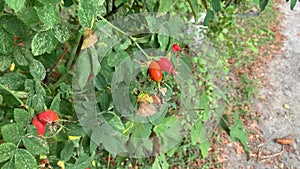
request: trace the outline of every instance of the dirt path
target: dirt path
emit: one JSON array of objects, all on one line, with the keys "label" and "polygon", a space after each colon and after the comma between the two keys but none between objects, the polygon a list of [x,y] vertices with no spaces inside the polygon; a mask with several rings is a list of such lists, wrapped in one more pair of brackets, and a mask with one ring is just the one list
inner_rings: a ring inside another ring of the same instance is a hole
[{"label": "dirt path", "polygon": [[[230,165],[225,168],[266,169],[274,169],[278,168],[283,169],[300,169],[300,85],[300,4],[298,3],[293,11],[290,10],[289,3],[283,2],[280,6],[280,10],[284,13],[285,18],[282,22],[283,27],[282,32],[286,39],[283,48],[284,52],[280,55],[277,56],[268,64],[269,68],[266,73],[266,77],[269,81],[271,85],[259,89],[260,99],[256,100],[254,105],[260,114],[261,116],[261,122],[257,127],[261,132],[261,142],[250,145],[255,152],[252,152],[252,157],[248,162],[244,154],[240,155],[230,150],[230,145],[228,152]],[[284,138],[288,141],[293,140],[293,143],[289,146],[283,146],[273,141],[277,138]]]}]

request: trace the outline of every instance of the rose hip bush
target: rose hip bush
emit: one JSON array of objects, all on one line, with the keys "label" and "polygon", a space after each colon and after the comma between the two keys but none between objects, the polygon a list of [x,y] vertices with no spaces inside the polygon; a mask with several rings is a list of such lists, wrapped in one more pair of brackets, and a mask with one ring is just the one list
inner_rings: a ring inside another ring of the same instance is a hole
[{"label": "rose hip bush", "polygon": [[[198,158],[206,158],[210,144],[209,136],[218,123],[224,109],[223,101],[227,92],[223,87],[227,72],[226,57],[218,55],[218,51],[211,50],[209,42],[196,44],[193,33],[200,35],[199,29],[188,34],[184,23],[165,14],[177,14],[185,21],[193,16],[197,20],[201,11],[208,11],[204,21],[208,24],[214,15],[220,14],[221,2],[212,0],[211,10],[206,1],[202,1],[202,5],[194,0],[181,0],[175,3],[169,0],[148,2],[116,0],[112,1],[96,0],[87,1],[79,0],[0,0],[0,120],[1,131],[0,144],[0,167],[4,169],[63,168],[138,168],[166,168],[178,166],[169,162],[179,148],[189,145],[197,148],[198,157],[189,157],[189,161]],[[237,115],[234,115],[234,125],[230,125],[230,120],[225,121],[234,139],[241,142],[247,150],[247,136]],[[95,98],[89,96],[90,92],[87,87],[92,84]],[[146,12],[160,13],[154,15]],[[119,18],[126,18],[120,22]],[[145,15],[136,15],[137,12]]]}]

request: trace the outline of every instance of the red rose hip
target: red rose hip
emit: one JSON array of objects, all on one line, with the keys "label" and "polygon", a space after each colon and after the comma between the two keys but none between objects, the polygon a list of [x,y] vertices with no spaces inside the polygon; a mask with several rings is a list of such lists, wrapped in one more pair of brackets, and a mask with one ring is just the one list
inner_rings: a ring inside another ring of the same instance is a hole
[{"label": "red rose hip", "polygon": [[162,77],[162,72],[160,67],[158,63],[156,61],[152,60],[149,66],[148,73],[149,71],[150,76],[153,81],[157,82],[161,81],[163,76]]},{"label": "red rose hip", "polygon": [[57,113],[52,110],[46,110],[46,111],[39,113],[38,116],[39,120],[43,123],[46,124],[54,122],[57,122],[59,119],[58,115],[57,114]]},{"label": "red rose hip", "polygon": [[180,51],[181,50],[180,46],[176,43],[174,45],[173,43],[172,50],[175,52]]},{"label": "red rose hip", "polygon": [[42,123],[37,116],[35,116],[32,121],[32,125],[35,126],[38,132],[39,137],[40,136],[43,136],[46,130],[46,124]]}]

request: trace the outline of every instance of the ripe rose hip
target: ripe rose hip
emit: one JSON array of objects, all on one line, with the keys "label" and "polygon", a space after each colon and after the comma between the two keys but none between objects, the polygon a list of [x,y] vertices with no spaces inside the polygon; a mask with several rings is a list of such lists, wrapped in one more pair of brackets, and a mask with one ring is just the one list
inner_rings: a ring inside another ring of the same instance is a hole
[{"label": "ripe rose hip", "polygon": [[161,70],[171,73],[175,73],[174,67],[170,60],[167,58],[163,57],[158,61],[159,67],[160,65]]},{"label": "ripe rose hip", "polygon": [[172,50],[175,52],[180,51],[181,50],[180,46],[176,43],[174,45],[173,43]]},{"label": "ripe rose hip", "polygon": [[42,123],[37,116],[35,116],[32,121],[32,125],[35,126],[38,132],[39,137],[40,136],[43,136],[46,130],[46,124]]},{"label": "ripe rose hip", "polygon": [[57,122],[59,119],[58,115],[52,110],[46,110],[46,111],[39,113],[38,116],[39,120],[43,123],[46,124],[54,122]]},{"label": "ripe rose hip", "polygon": [[158,82],[162,80],[162,73],[161,69],[159,65],[156,61],[152,60],[149,66],[149,69],[148,69],[151,79],[155,81],[156,82]]}]

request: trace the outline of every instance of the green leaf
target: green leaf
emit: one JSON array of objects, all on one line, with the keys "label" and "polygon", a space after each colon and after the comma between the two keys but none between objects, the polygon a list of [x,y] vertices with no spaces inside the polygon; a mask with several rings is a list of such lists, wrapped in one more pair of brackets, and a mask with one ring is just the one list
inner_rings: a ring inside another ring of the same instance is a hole
[{"label": "green leaf", "polygon": [[4,9],[5,5],[5,4],[4,0],[0,0],[0,12],[2,13]]},{"label": "green leaf", "polygon": [[269,0],[259,0],[259,4],[261,11],[265,10],[266,5],[267,7],[268,1]]},{"label": "green leaf", "polygon": [[11,160],[7,162],[0,168],[3,169],[10,169],[14,168],[14,160]]},{"label": "green leaf", "polygon": [[37,162],[34,156],[26,150],[22,149],[18,149],[15,156],[15,169],[35,169],[39,166],[37,166]]},{"label": "green leaf", "polygon": [[174,123],[175,125],[178,120],[178,117],[174,116],[171,116],[164,118],[162,122],[160,122],[162,123],[154,127],[154,130],[157,135],[161,135],[162,134],[167,130],[172,127],[173,127]]},{"label": "green leaf", "polygon": [[0,64],[1,62],[0,67],[0,72],[3,71],[5,71],[8,67],[9,69],[9,67],[11,63],[11,57],[5,55],[1,55],[0,53]]},{"label": "green leaf", "polygon": [[233,141],[235,142],[239,140],[243,146],[246,151],[249,152],[250,152],[250,149],[248,145],[248,135],[246,131],[243,126],[242,120],[238,118],[238,113],[234,113],[233,115],[234,119],[234,125],[233,125],[229,127],[230,131],[230,136],[232,140]]},{"label": "green leaf", "polygon": [[26,110],[17,108],[15,108],[14,111],[14,118],[16,122],[16,123],[20,124],[24,127],[28,124],[29,120],[29,114]]},{"label": "green leaf", "polygon": [[0,26],[0,37],[1,41],[0,48],[0,53],[4,54],[8,54],[9,52],[13,51],[14,45],[14,36],[10,34],[8,34],[3,28],[2,30]]},{"label": "green leaf", "polygon": [[47,26],[53,27],[58,21],[59,19],[58,11],[56,11],[55,5],[52,5],[48,4],[41,7],[38,7],[36,8],[39,19]]},{"label": "green leaf", "polygon": [[119,62],[122,62],[125,58],[129,56],[129,54],[125,51],[122,51],[118,52],[111,52],[108,57],[107,60],[108,65],[111,67],[115,67],[121,63]]},{"label": "green leaf", "polygon": [[12,143],[3,143],[1,144],[0,145],[0,163],[1,163],[13,157],[16,149],[17,149],[16,145]]},{"label": "green leaf", "polygon": [[108,91],[105,91],[101,92],[100,94],[100,92],[96,94],[100,95],[96,97],[97,101],[100,105],[100,110],[103,111],[107,110],[109,107],[112,100],[112,98],[111,93],[107,92]]},{"label": "green leaf", "polygon": [[79,56],[76,67],[76,76],[78,83],[79,87],[82,89],[84,88],[87,82],[91,72],[91,65],[89,55],[87,51],[88,50],[84,50],[82,54]]},{"label": "green leaf", "polygon": [[158,38],[157,36],[158,40],[159,45],[160,43],[160,47],[162,50],[166,50],[168,46],[169,42],[169,38],[170,39],[168,35],[169,35],[169,32],[167,28],[166,27],[162,27],[159,29]]},{"label": "green leaf", "polygon": [[18,11],[22,9],[23,8],[26,1],[27,0],[5,0],[5,1],[9,7],[16,11]]},{"label": "green leaf", "polygon": [[204,19],[203,24],[204,26],[208,26],[209,22],[214,18],[214,12],[212,10],[208,10]]},{"label": "green leaf", "polygon": [[33,8],[35,7],[30,6],[26,6],[28,7],[22,9],[18,14],[17,12],[17,17],[20,19],[27,25],[34,27],[40,22],[40,20],[37,14],[37,11]]},{"label": "green leaf", "polygon": [[167,0],[159,0],[159,5],[158,12],[160,13],[164,13],[169,11],[174,2],[175,1]]},{"label": "green leaf", "polygon": [[60,0],[40,0],[38,1],[46,5],[50,3],[59,3],[62,1]]},{"label": "green leaf", "polygon": [[[197,22],[199,17],[198,14],[200,13],[199,9],[198,5],[199,6],[197,2],[197,0],[187,0],[192,10],[195,20],[195,22]],[[206,8],[206,5],[205,6]]]},{"label": "green leaf", "polygon": [[40,111],[44,110],[44,105],[45,101],[43,95],[40,94],[28,93],[27,102],[26,102],[29,107],[34,107],[36,111]]},{"label": "green leaf", "polygon": [[79,155],[81,156],[76,160],[75,165],[76,166],[75,169],[82,169],[87,167],[88,165],[89,167],[93,159],[93,156],[90,157],[86,154],[81,154],[83,155]]},{"label": "green leaf", "polygon": [[169,165],[164,154],[160,154],[160,155],[156,157],[152,167],[152,169],[168,169],[169,167]]},{"label": "green leaf", "polygon": [[29,49],[21,47],[17,47],[17,49],[16,47],[14,53],[15,61],[16,63],[22,66],[27,66],[29,65],[29,61],[32,60],[33,56],[31,52],[30,53]]},{"label": "green leaf", "polygon": [[24,131],[24,127],[22,125],[15,123],[10,124],[5,125],[1,128],[1,132],[3,137],[6,142],[14,143],[18,143],[21,140],[25,133]]},{"label": "green leaf", "polygon": [[18,73],[8,73],[4,74],[1,78],[0,76],[0,84],[4,85],[5,86],[9,86],[7,87],[11,90],[21,90],[21,88],[22,88],[26,78],[26,76],[22,74]]},{"label": "green leaf", "polygon": [[52,32],[54,36],[58,41],[62,43],[66,42],[69,38],[70,34],[68,28],[62,24],[57,24],[53,27],[52,28]]},{"label": "green leaf", "polygon": [[85,1],[81,0],[79,1],[78,10],[78,17],[79,21],[83,28],[90,27],[91,27],[92,23],[92,20],[96,18],[98,10],[98,5],[96,4],[101,4],[105,1],[103,0],[93,0]]},{"label": "green leaf", "polygon": [[23,142],[24,145],[27,150],[31,153],[37,155],[41,155],[49,153],[49,147],[46,141],[39,137],[37,137],[33,135],[26,135],[28,136],[24,137]]},{"label": "green leaf", "polygon": [[46,75],[46,71],[42,63],[36,60],[33,60],[29,68],[30,70],[30,74],[32,75],[34,79],[38,80],[42,80],[44,79]]},{"label": "green leaf", "polygon": [[220,12],[221,10],[220,0],[212,0],[211,4],[212,2],[212,7],[215,12]]},{"label": "green leaf", "polygon": [[191,137],[192,145],[196,145],[198,143],[203,144],[201,143],[207,141],[207,137],[205,131],[205,127],[204,127],[202,122],[201,120],[197,120],[194,125],[192,129],[191,130]]},{"label": "green leaf", "polygon": [[16,35],[21,38],[26,38],[24,37],[28,36],[29,31],[28,27],[24,24],[25,23],[16,16],[14,15],[4,15],[0,17],[0,23],[6,32],[7,32],[12,35]]},{"label": "green leaf", "polygon": [[297,2],[297,0],[291,0],[290,5],[290,9],[293,10]]},{"label": "green leaf", "polygon": [[40,55],[46,53],[46,52],[50,54],[56,47],[57,43],[57,41],[51,32],[47,31],[41,31],[43,32],[38,32],[34,37],[31,44],[32,50],[33,55],[35,56]]},{"label": "green leaf", "polygon": [[74,145],[73,141],[68,141],[64,148],[62,150],[60,154],[60,159],[65,162],[69,160],[70,160],[71,156],[72,157],[74,149]]},{"label": "green leaf", "polygon": [[202,142],[199,146],[200,150],[201,150],[202,158],[203,159],[207,158],[209,149],[210,147],[210,145],[208,141],[204,141],[206,142]]},{"label": "green leaf", "polygon": [[50,109],[56,112],[60,112],[60,101],[61,103],[60,93],[58,93],[54,98],[49,109]]}]

